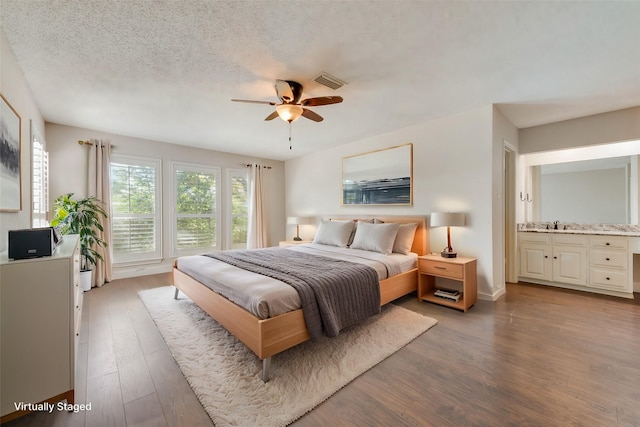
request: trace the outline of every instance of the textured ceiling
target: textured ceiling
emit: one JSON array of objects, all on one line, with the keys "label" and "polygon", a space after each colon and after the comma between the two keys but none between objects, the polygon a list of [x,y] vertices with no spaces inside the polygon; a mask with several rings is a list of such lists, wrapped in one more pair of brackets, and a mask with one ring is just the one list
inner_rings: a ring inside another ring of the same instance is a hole
[{"label": "textured ceiling", "polygon": [[[528,2],[322,1],[50,1],[0,0],[0,16],[2,28],[46,121],[131,136],[283,160],[495,102],[511,121],[519,128],[640,105],[640,2]],[[319,124],[302,118],[293,123],[293,151],[288,148],[289,125],[278,119],[267,123],[263,119],[274,110],[270,105],[231,103],[232,98],[275,101],[274,80],[279,79],[297,80],[304,85],[304,97],[338,95],[346,100],[341,104],[312,108],[326,119]],[[312,81],[323,70],[349,83],[335,91]]]}]

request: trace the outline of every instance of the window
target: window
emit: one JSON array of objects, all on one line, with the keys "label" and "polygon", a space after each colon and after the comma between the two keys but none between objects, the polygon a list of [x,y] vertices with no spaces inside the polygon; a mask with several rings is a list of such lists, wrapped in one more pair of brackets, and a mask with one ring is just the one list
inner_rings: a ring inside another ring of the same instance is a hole
[{"label": "window", "polygon": [[49,209],[48,201],[49,197],[48,153],[45,149],[45,142],[38,131],[32,123],[32,210],[32,227],[45,227],[49,225],[47,218],[47,213]]},{"label": "window", "polygon": [[199,253],[203,250],[214,250],[220,248],[219,239],[219,192],[220,168],[172,162],[174,192],[174,210],[175,214],[174,227],[174,254]]},{"label": "window", "polygon": [[229,233],[227,244],[228,248],[235,249],[246,249],[247,241],[248,211],[248,174],[246,170],[228,170],[229,203],[228,214],[230,221]]},{"label": "window", "polygon": [[112,248],[114,256],[114,262],[129,262],[145,260],[157,260],[162,258],[161,245],[161,178],[161,164],[160,160],[132,156],[112,155],[111,165]]}]

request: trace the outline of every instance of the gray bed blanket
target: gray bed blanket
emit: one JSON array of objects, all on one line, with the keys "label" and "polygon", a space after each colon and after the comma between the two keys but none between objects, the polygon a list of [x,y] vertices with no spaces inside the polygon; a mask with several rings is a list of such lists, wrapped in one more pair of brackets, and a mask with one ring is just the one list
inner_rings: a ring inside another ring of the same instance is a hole
[{"label": "gray bed blanket", "polygon": [[312,340],[316,340],[322,336],[335,337],[344,328],[380,312],[380,292],[378,275],[374,268],[360,264],[278,248],[268,248],[253,250],[239,250],[209,253],[207,256],[246,270],[277,279],[294,287],[299,294],[306,324]]}]

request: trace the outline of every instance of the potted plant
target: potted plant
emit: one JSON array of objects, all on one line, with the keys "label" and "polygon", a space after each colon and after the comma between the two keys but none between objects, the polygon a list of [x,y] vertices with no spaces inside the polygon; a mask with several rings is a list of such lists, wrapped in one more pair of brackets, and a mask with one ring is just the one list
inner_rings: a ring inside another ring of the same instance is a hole
[{"label": "potted plant", "polygon": [[107,215],[100,202],[93,196],[77,200],[72,199],[74,192],[59,196],[54,203],[54,215],[50,226],[59,227],[62,234],[78,234],[80,243],[81,267],[81,281],[85,291],[91,290],[91,280],[92,268],[96,263],[98,259],[103,260],[102,256],[95,250],[99,246],[107,248],[107,243],[99,237],[98,231],[104,231],[100,222],[100,218],[107,218]]}]

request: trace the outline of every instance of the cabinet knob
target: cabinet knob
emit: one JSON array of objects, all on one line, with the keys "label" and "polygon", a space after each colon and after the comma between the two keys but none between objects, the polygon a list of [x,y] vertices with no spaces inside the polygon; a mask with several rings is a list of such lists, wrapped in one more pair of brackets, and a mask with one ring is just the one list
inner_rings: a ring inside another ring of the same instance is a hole
[{"label": "cabinet knob", "polygon": [[605,258],[606,261],[610,261],[610,258]]},{"label": "cabinet knob", "polygon": [[606,246],[610,246],[610,243],[608,242],[607,241]]},{"label": "cabinet knob", "polygon": [[545,259],[549,257],[545,255],[544,257]]},{"label": "cabinet knob", "polygon": [[606,277],[606,280],[610,280],[610,278],[608,277]]},{"label": "cabinet knob", "polygon": [[552,257],[555,259],[557,259],[557,256]]}]

